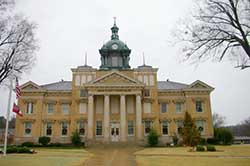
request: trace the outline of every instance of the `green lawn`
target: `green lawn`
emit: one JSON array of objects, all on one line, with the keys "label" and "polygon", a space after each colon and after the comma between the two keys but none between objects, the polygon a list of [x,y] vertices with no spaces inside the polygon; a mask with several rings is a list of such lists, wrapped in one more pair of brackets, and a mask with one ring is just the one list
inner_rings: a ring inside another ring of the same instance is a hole
[{"label": "green lawn", "polygon": [[136,152],[136,160],[138,165],[141,166],[190,166],[225,166],[223,165],[232,166],[250,166],[250,145],[235,145],[233,146],[216,146],[216,149],[220,151],[216,152],[188,152],[189,148],[182,147],[178,148],[147,148],[141,151]]},{"label": "green lawn", "polygon": [[36,154],[9,154],[5,157],[1,156],[0,159],[0,165],[3,166],[10,166],[14,165],[23,166],[44,166],[48,165],[59,166],[72,166],[83,165],[83,163],[86,159],[90,157],[90,153],[83,149],[62,149],[42,148],[35,148]]}]

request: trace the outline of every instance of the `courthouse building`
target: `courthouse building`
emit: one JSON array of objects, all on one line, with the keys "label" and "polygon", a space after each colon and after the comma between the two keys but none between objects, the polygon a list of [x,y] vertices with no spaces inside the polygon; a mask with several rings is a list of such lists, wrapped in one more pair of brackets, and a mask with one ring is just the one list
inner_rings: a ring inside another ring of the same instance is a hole
[{"label": "courthouse building", "polygon": [[86,64],[72,69],[72,81],[61,81],[43,85],[39,85],[34,82],[30,81],[21,86],[21,98],[17,101],[24,116],[17,116],[15,132],[15,143],[21,143],[27,141],[38,142],[39,136],[46,136],[51,137],[51,142],[70,143],[72,132],[78,131],[83,141],[88,143],[99,142],[141,142],[146,141],[146,136],[148,135],[151,128],[155,128],[160,136],[160,141],[165,144],[172,141],[172,137],[179,134],[183,125],[183,120],[185,112],[189,112],[194,119],[197,127],[203,137],[212,137],[213,133],[210,98],[210,93],[214,88],[201,81],[197,80],[190,84],[174,82],[170,80],[162,81],[157,81],[157,73],[158,69],[144,64],[133,69],[129,64],[130,56],[131,51],[127,45],[119,39],[118,32],[119,29],[115,22],[111,29],[112,33],[111,40],[104,44],[99,51],[101,58],[101,64],[99,69],[91,67]]}]

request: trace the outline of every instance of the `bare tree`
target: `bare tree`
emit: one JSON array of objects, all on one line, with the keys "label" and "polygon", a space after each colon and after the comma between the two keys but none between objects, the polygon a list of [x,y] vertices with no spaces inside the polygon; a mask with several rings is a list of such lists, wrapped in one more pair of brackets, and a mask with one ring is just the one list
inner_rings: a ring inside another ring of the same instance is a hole
[{"label": "bare tree", "polygon": [[33,23],[29,22],[27,19],[20,15],[12,15],[7,13],[7,9],[13,5],[13,1],[9,0],[0,0],[0,9],[2,14],[0,18],[0,85],[5,79],[9,77],[11,71],[13,68],[14,74],[19,75],[24,72],[31,68],[35,59],[34,53],[37,49],[37,42],[34,35],[34,31],[36,27]]},{"label": "bare tree", "polygon": [[223,116],[217,113],[214,113],[212,116],[213,124],[214,128],[219,128],[224,126],[225,124],[225,119],[227,119]]},{"label": "bare tree", "polygon": [[199,0],[197,3],[198,9],[192,21],[184,23],[184,26],[181,27],[181,34],[178,34],[179,39],[184,42],[183,51],[187,59],[194,58],[193,60],[206,60],[210,58],[213,58],[220,61],[226,56],[231,60],[236,61],[236,67],[243,69],[250,67],[250,47],[249,43],[250,37],[250,0]]}]

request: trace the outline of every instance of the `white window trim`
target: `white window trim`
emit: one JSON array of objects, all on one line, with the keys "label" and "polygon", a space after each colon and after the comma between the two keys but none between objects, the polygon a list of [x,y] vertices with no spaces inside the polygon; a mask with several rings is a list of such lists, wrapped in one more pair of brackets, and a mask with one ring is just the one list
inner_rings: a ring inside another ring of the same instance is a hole
[{"label": "white window trim", "polygon": [[[177,102],[175,105],[175,112],[179,114],[183,112],[182,109],[183,111],[183,103]],[[177,110],[177,104],[181,104],[180,105],[181,108],[179,113]]]},{"label": "white window trim", "polygon": [[[203,127],[202,125],[203,129],[204,130],[200,133],[203,137],[205,135],[206,127],[206,121],[204,120],[197,120],[195,124],[196,125],[197,121],[203,121]],[[198,130],[198,126],[195,127],[197,127]]]},{"label": "white window trim", "polygon": [[67,122],[63,122],[67,124],[67,135],[63,135],[62,132],[63,127],[63,123],[61,123],[61,127],[60,134],[61,132],[61,137],[68,137],[69,135],[69,123]]},{"label": "white window trim", "polygon": [[168,130],[168,134],[164,134],[163,131],[163,122],[165,121],[162,121],[161,129],[162,135],[163,136],[169,136],[170,135],[169,132],[169,121],[166,121],[168,125],[167,124]]},{"label": "white window trim", "polygon": [[77,124],[78,128],[78,130],[80,137],[86,137],[87,131],[87,126],[86,128],[87,124],[85,121],[83,121],[84,129],[85,130],[84,135],[81,135],[80,132],[80,120]]},{"label": "white window trim", "polygon": [[[62,115],[69,115],[70,113],[70,104],[66,103],[62,103],[64,104],[61,104],[61,109]],[[68,105],[68,112],[69,113],[65,114],[64,109],[64,105]]]},{"label": "white window trim", "polygon": [[[104,135],[103,131],[104,133],[103,128],[103,121],[101,120],[96,120],[95,130],[96,132],[95,133],[96,137],[103,137],[104,136],[103,133]],[[101,125],[102,123],[101,127],[102,131],[101,135],[97,135],[97,121],[101,121]]]},{"label": "white window trim", "polygon": [[80,86],[81,84],[81,79],[80,75],[76,75],[75,78],[75,86]]},{"label": "white window trim", "polygon": [[[146,133],[146,124],[145,126],[146,122],[145,120],[144,122],[144,136],[148,136],[149,134],[150,133]],[[152,121],[148,121],[150,122],[150,131],[152,128],[153,122]]]},{"label": "white window trim", "polygon": [[[87,103],[84,102],[80,102],[79,105],[79,113],[82,114],[87,114]],[[81,103],[83,108],[85,104],[85,110],[82,108],[84,111],[82,113],[81,108]]]},{"label": "white window trim", "polygon": [[[143,106],[143,113],[146,114],[151,114],[152,112],[152,104],[150,103],[144,103]],[[149,109],[148,107],[149,111],[147,110],[148,111],[147,113],[145,107],[146,109],[146,105],[148,105]]]},{"label": "white window trim", "polygon": [[[47,106],[47,114],[49,115],[53,115],[53,114],[55,110],[55,104],[51,103],[48,103]],[[53,110],[50,114],[49,111],[49,104],[52,104],[53,106]]]},{"label": "white window trim", "polygon": [[[135,136],[135,125],[134,120],[128,120],[127,124],[128,124],[129,121],[132,121],[133,123],[133,134],[129,134],[129,131],[128,134],[129,137]],[[129,126],[127,125],[127,126],[129,130]]]},{"label": "white window trim", "polygon": [[[23,135],[25,136],[23,137],[32,137],[32,122],[24,122],[23,126],[24,124],[24,131],[23,129],[24,133]],[[31,130],[30,134],[26,134],[25,129],[26,131],[26,125],[25,124],[27,123],[31,123]]]},{"label": "white window trim", "polygon": [[[180,135],[178,132],[178,120],[176,123],[176,134],[179,135]],[[182,122],[182,129],[183,127],[183,120]]]},{"label": "white window trim", "polygon": [[[166,102],[161,102],[160,105],[160,113],[163,114],[167,114],[168,112],[168,103]],[[162,104],[165,103],[166,105],[166,112],[162,112]]]},{"label": "white window trim", "polygon": [[47,127],[48,123],[50,123],[50,122],[48,122],[47,122],[45,126],[45,130],[43,131],[45,131],[44,135],[48,137],[52,137],[53,135],[53,124],[51,123],[51,127],[52,132],[51,135],[47,135]]},{"label": "white window trim", "polygon": [[[34,110],[34,103],[30,102],[28,102],[26,106],[26,109],[25,114],[29,115],[33,114]],[[28,111],[27,109],[28,106]]]}]

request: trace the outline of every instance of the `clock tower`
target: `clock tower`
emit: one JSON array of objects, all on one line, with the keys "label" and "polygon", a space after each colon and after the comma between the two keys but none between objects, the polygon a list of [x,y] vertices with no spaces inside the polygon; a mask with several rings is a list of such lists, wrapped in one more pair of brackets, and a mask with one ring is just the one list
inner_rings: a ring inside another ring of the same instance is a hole
[{"label": "clock tower", "polygon": [[99,52],[101,55],[101,64],[100,69],[103,70],[117,69],[121,70],[125,70],[130,69],[129,62],[130,58],[129,56],[131,52],[131,51],[123,41],[119,40],[118,31],[119,29],[116,24],[116,22],[114,19],[114,24],[112,28],[111,29],[112,33],[111,38],[107,43],[105,43],[99,51]]}]

